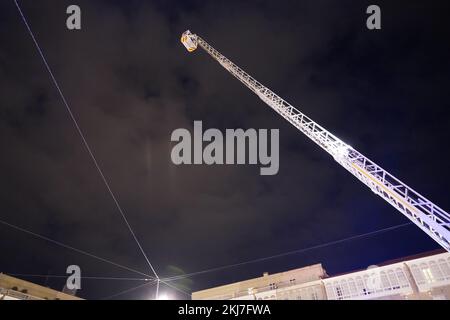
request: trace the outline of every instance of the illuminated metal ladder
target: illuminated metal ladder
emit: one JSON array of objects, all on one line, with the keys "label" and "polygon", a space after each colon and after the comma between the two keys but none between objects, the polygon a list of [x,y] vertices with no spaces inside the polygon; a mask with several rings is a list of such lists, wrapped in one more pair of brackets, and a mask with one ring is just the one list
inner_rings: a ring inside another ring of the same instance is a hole
[{"label": "illuminated metal ladder", "polygon": [[450,214],[445,211],[398,179],[325,129],[266,87],[240,68],[201,38],[188,30],[181,36],[181,41],[190,53],[200,46],[228,71],[257,95],[268,105],[327,152],[332,155],[335,160],[373,191],[402,213],[449,252],[450,250]]}]

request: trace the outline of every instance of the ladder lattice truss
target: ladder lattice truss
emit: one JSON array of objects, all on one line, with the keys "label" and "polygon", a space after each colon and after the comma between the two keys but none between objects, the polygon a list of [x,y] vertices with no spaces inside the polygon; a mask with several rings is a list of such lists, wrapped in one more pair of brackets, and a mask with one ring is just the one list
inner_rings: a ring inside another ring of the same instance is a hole
[{"label": "ladder lattice truss", "polygon": [[327,152],[332,155],[335,160],[374,192],[402,213],[449,252],[450,250],[450,214],[445,211],[398,179],[315,122],[255,79],[215,49],[200,37],[192,33],[188,30],[182,34],[181,41],[191,53],[199,46],[208,53],[228,71],[264,101],[268,105]]}]

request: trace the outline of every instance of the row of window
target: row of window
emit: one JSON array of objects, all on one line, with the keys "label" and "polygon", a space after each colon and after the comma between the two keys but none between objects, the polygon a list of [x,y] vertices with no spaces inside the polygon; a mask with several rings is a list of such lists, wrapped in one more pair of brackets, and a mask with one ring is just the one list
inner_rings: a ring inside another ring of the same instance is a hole
[{"label": "row of window", "polygon": [[258,297],[258,300],[279,299],[277,300],[318,300],[322,298],[322,295],[317,291],[321,289],[320,288],[310,287],[306,288],[302,288],[291,290],[286,290],[279,292],[277,292],[276,296],[274,295],[268,296],[270,295]]},{"label": "row of window", "polygon": [[450,257],[446,259],[442,258],[434,261],[423,262],[419,264],[411,264],[410,268],[413,275],[414,279],[418,285],[429,284],[450,280]]},{"label": "row of window", "polygon": [[402,268],[395,268],[397,269],[392,269],[380,271],[379,269],[368,270],[364,275],[358,276],[352,276],[326,284],[326,291],[329,299],[334,299],[339,300],[362,297],[361,298],[378,293],[385,292],[390,294],[399,289],[410,287],[410,285]]},{"label": "row of window", "polygon": [[[338,300],[360,298],[369,298],[381,295],[392,295],[409,289],[411,287],[405,272],[402,267],[386,267],[370,269],[356,274],[325,280],[325,288],[328,299],[334,299]],[[442,281],[450,282],[450,257],[430,261],[413,263],[409,266],[415,282],[418,286],[443,285]],[[317,292],[314,286],[292,290],[280,290],[275,294],[257,297],[260,300],[272,299],[291,300],[313,300],[322,299],[322,293]],[[269,284],[269,290],[275,290],[287,286],[295,285],[296,279],[290,279],[289,283],[273,283]]]}]

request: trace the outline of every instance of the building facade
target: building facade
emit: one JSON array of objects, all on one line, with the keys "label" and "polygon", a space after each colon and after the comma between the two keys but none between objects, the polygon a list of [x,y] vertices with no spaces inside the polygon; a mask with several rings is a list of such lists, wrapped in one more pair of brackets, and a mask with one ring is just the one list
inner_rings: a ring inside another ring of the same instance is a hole
[{"label": "building facade", "polygon": [[0,274],[0,301],[3,300],[83,300],[75,296],[71,295],[55,290],[20,279],[1,273]]},{"label": "building facade", "polygon": [[364,270],[353,272],[331,277],[327,275],[321,264],[314,265],[271,275],[266,273],[261,277],[247,280],[191,293],[193,300],[306,300],[373,300],[377,299],[390,300],[450,300],[450,252],[445,252],[425,254],[425,256],[406,258],[402,260],[384,264],[379,266],[371,266]]},{"label": "building facade", "polygon": [[272,274],[265,273],[260,277],[213,288],[192,293],[192,300],[199,300],[205,299],[222,300],[233,299],[246,300],[276,300],[282,297],[289,299],[324,299],[325,295],[325,291],[320,279],[327,277],[321,264],[313,265],[284,272]]}]

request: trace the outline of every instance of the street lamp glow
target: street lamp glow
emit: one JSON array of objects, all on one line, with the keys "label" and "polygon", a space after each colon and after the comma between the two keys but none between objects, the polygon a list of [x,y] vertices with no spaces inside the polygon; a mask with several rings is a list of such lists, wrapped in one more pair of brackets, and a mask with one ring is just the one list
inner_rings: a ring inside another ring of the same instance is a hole
[{"label": "street lamp glow", "polygon": [[157,299],[158,300],[169,300],[169,299],[168,295],[163,293],[162,295],[161,293]]}]

